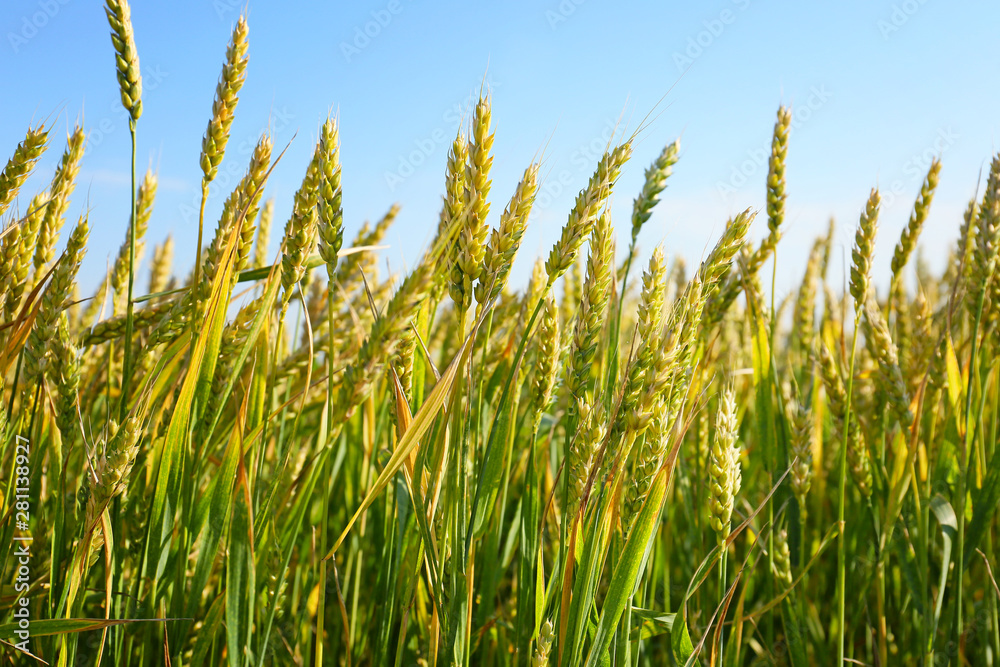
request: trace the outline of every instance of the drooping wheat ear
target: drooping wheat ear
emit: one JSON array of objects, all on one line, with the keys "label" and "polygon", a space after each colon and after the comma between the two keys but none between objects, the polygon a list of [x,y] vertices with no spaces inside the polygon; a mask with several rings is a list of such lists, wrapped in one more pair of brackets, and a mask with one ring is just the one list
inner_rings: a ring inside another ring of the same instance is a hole
[{"label": "drooping wheat ear", "polygon": [[[142,183],[138,188],[136,202],[137,214],[134,227],[135,239],[135,259],[137,266],[144,251],[144,238],[146,233],[158,187],[158,178],[151,170],[147,170]],[[125,240],[120,247],[112,269],[110,285],[115,294],[114,307],[114,313],[123,312],[126,306],[130,253],[128,233]],[[129,229],[133,228],[130,221]],[[100,303],[93,306],[99,307]]]},{"label": "drooping wheat ear", "polygon": [[480,97],[475,110],[472,125],[472,141],[469,147],[463,198],[463,218],[454,251],[451,272],[450,294],[459,311],[463,312],[470,306],[473,295],[473,284],[483,271],[487,236],[489,229],[486,220],[489,209],[487,198],[491,184],[488,177],[493,158],[490,152],[495,135],[489,132],[491,119],[490,97]]},{"label": "drooping wheat ear", "polygon": [[81,380],[81,353],[73,341],[69,331],[69,320],[64,312],[59,316],[51,345],[52,353],[52,362],[49,372],[54,382],[56,411],[56,424],[60,431],[64,443],[70,442],[77,428],[77,405],[79,401],[79,388]]},{"label": "drooping wheat ear", "polygon": [[232,34],[226,53],[226,58],[217,87],[212,109],[212,116],[203,139],[200,165],[203,172],[203,181],[206,185],[216,177],[219,165],[223,158],[238,100],[238,94],[244,82],[248,58],[248,28],[245,16],[240,16]]},{"label": "drooping wheat ear", "polygon": [[603,403],[599,400],[593,401],[588,397],[579,398],[573,397],[578,416],[577,427],[572,440],[566,465],[569,472],[569,496],[565,512],[571,516],[576,513],[594,464],[594,456],[599,446],[604,432],[605,422]]},{"label": "drooping wheat ear", "polygon": [[932,161],[908,221],[895,248],[891,264],[893,285],[897,284],[915,246],[923,225],[928,214],[935,190],[938,184],[941,165],[941,161],[935,157]]},{"label": "drooping wheat ear", "polygon": [[540,630],[534,654],[531,659],[531,667],[548,667],[549,663],[549,655],[554,638],[553,625],[551,620],[546,619]]},{"label": "drooping wheat ear", "polygon": [[774,537],[773,545],[774,555],[772,566],[772,571],[776,579],[789,587],[792,583],[793,579],[792,574],[789,548],[786,529],[782,529],[773,533]]},{"label": "drooping wheat ear", "polygon": [[339,137],[337,124],[334,120],[328,119],[323,126],[320,140],[321,146],[320,181],[318,199],[318,218],[319,254],[326,264],[328,277],[333,278],[336,274],[338,256],[343,240],[343,219],[341,177],[341,166],[339,160]]},{"label": "drooping wheat ear", "polygon": [[50,359],[50,342],[55,332],[57,321],[69,296],[85,252],[90,230],[87,217],[82,216],[67,241],[67,246],[59,263],[53,272],[50,281],[43,294],[35,321],[25,346],[25,355],[26,385],[33,386],[35,382],[41,379],[47,370]]},{"label": "drooping wheat ear", "polygon": [[174,243],[171,235],[168,235],[163,243],[159,244],[154,247],[150,270],[148,290],[150,294],[162,292],[166,290],[170,278],[172,265]]},{"label": "drooping wheat ear", "polygon": [[28,275],[36,245],[38,232],[45,212],[47,199],[44,193],[40,193],[31,200],[27,213],[18,223],[16,232],[9,233],[3,240],[3,261],[5,272],[0,278],[3,282],[4,306],[4,321],[11,322],[27,286]]},{"label": "drooping wheat ear", "polygon": [[775,250],[781,234],[780,228],[784,220],[786,195],[786,179],[785,175],[788,139],[792,116],[790,108],[781,105],[778,110],[773,134],[767,181],[767,194],[768,234],[762,241],[756,252],[752,256],[748,266],[750,274],[755,275]]},{"label": "drooping wheat ear", "polygon": [[0,216],[4,213],[16,197],[21,187],[28,177],[40,157],[46,149],[49,131],[45,129],[44,124],[28,130],[25,139],[18,144],[13,156],[9,159],[0,176]]},{"label": "drooping wheat ear", "polygon": [[854,300],[855,312],[860,314],[867,299],[870,281],[871,267],[880,201],[880,196],[877,189],[873,187],[865,208],[861,214],[852,252],[852,265],[850,271],[850,293]]},{"label": "drooping wheat ear", "polygon": [[67,146],[53,177],[49,190],[49,199],[39,231],[34,259],[34,267],[36,275],[43,273],[42,268],[52,260],[59,231],[63,225],[65,212],[68,206],[69,198],[73,191],[81,160],[84,150],[86,135],[80,127],[76,127],[68,139]]},{"label": "drooping wheat ear", "polygon": [[631,155],[632,147],[630,140],[614,149],[605,153],[586,187],[578,195],[559,239],[550,252],[546,265],[550,286],[567,271],[576,259],[579,250],[584,241],[589,235],[600,211],[608,199],[619,176],[621,168]]},{"label": "drooping wheat ear", "polygon": [[799,506],[800,517],[803,522],[807,515],[807,501],[813,475],[812,435],[813,431],[813,423],[811,411],[803,404],[795,401],[790,404],[792,432],[791,445],[792,453],[796,460],[791,470],[791,486]]},{"label": "drooping wheat ear", "polygon": [[476,302],[482,305],[490,303],[505,289],[511,268],[527,225],[528,219],[537,191],[537,178],[539,165],[535,162],[526,169],[509,203],[501,216],[499,226],[492,231],[483,262],[483,269],[475,288]]},{"label": "drooping wheat ear", "polygon": [[814,244],[810,253],[804,275],[799,288],[795,304],[793,319],[802,349],[806,351],[811,350],[815,334],[815,319],[816,301],[822,253],[822,240],[818,239]]},{"label": "drooping wheat ear", "polygon": [[273,219],[274,205],[274,199],[272,198],[266,201],[261,209],[257,224],[257,234],[254,247],[253,261],[251,266],[254,268],[260,268],[268,265],[268,249],[271,224]]},{"label": "drooping wheat ear", "polygon": [[737,443],[738,428],[734,388],[730,385],[722,393],[716,420],[715,437],[709,454],[709,504],[710,516],[709,521],[718,538],[720,544],[728,538],[731,528],[731,518],[735,499],[741,487],[741,468],[740,461],[741,451]]},{"label": "drooping wheat ear", "polygon": [[889,394],[891,407],[904,427],[908,427],[913,421],[913,416],[910,410],[910,400],[900,367],[896,346],[892,339],[887,325],[877,304],[872,298],[865,304],[865,334],[869,349],[879,364],[882,388]]},{"label": "drooping wheat ear", "polygon": [[341,390],[334,408],[334,425],[338,425],[351,416],[357,408],[371,392],[380,367],[386,360],[391,359],[405,332],[410,328],[412,320],[430,287],[430,267],[426,257],[423,262],[405,278],[379,318],[373,324],[367,338],[358,351],[354,360],[347,368],[341,384]]},{"label": "drooping wheat ear", "polygon": [[635,467],[623,500],[622,517],[623,533],[627,536],[636,517],[641,509],[654,477],[663,461],[670,433],[671,424],[669,407],[666,401],[660,401],[654,409],[652,419],[636,459]]},{"label": "drooping wheat ear", "polygon": [[659,201],[659,196],[665,188],[668,179],[672,173],[672,168],[677,162],[679,158],[679,146],[680,138],[666,145],[654,162],[646,169],[644,185],[639,195],[633,202],[631,237],[630,249],[634,255],[635,247],[641,229],[651,216],[652,210]]},{"label": "drooping wheat ear", "polygon": [[576,317],[567,372],[566,388],[571,397],[581,397],[588,391],[594,361],[598,345],[598,338],[606,320],[606,314],[610,293],[611,274],[613,270],[614,254],[613,231],[609,215],[605,213],[598,218],[591,236],[586,278],[584,282],[582,299]]},{"label": "drooping wheat ear", "polygon": [[847,395],[838,365],[825,344],[820,344],[820,370],[837,433],[841,435],[847,427],[847,462],[852,477],[861,492],[866,498],[870,496],[873,482],[868,452],[853,411],[849,424],[845,424]]},{"label": "drooping wheat ear", "polygon": [[542,414],[549,406],[558,375],[559,360],[561,355],[558,311],[554,300],[551,296],[546,299],[542,312],[542,318],[539,326],[536,357],[531,387],[532,407],[536,427],[540,422]]},{"label": "drooping wheat ear", "polygon": [[142,103],[141,99],[142,85],[139,60],[135,43],[128,0],[106,0],[105,10],[111,29],[111,37],[115,53],[117,76],[123,106],[129,113],[132,124],[136,123],[142,112]]}]

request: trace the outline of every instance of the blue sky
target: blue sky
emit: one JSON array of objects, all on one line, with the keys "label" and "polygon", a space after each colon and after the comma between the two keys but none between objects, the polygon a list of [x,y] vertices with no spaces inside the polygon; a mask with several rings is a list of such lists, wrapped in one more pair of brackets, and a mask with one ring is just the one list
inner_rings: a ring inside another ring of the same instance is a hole
[{"label": "blue sky", "polygon": [[[547,252],[612,133],[632,132],[653,111],[617,187],[611,209],[624,252],[632,200],[641,187],[644,169],[666,143],[681,135],[682,155],[668,188],[640,240],[644,256],[657,244],[696,263],[719,233],[727,215],[764,204],[767,150],[778,104],[792,104],[794,116],[788,159],[788,228],[779,252],[778,296],[800,278],[808,247],[832,214],[839,223],[838,277],[869,189],[878,184],[884,200],[878,244],[877,281],[885,284],[889,258],[933,154],[944,159],[940,185],[922,240],[929,260],[941,267],[966,205],[996,144],[1000,42],[994,38],[1000,10],[997,3],[883,0],[810,3],[751,0],[712,0],[700,3],[575,1],[433,2],[377,0],[370,2],[250,2],[250,62],[225,161],[209,202],[206,226],[213,226],[229,187],[242,175],[255,139],[269,126],[279,147],[291,142],[267,189],[277,202],[272,254],[323,119],[329,111],[340,114],[346,237],[398,201],[403,207],[383,255],[394,271],[413,264],[436,224],[448,147],[485,78],[492,91],[496,133],[492,196],[494,222],[527,164],[544,148],[543,188],[515,270],[514,283],[523,283],[535,256]],[[93,237],[81,282],[93,287],[124,237],[128,216],[129,131],[120,107],[108,29],[101,3],[93,0],[4,0],[0,60],[7,94],[0,108],[0,143],[7,159],[29,125],[45,119],[55,125],[54,142],[18,201],[22,210],[33,192],[45,186],[62,151],[63,133],[79,119],[91,134],[70,216],[89,206]],[[157,168],[161,185],[149,232],[150,243],[174,234],[177,272],[186,273],[194,257],[200,177],[199,152],[230,31],[245,3],[241,0],[134,1],[132,13],[144,81],[144,112],[138,128],[138,165]],[[761,214],[752,233],[761,237],[767,224]]]}]

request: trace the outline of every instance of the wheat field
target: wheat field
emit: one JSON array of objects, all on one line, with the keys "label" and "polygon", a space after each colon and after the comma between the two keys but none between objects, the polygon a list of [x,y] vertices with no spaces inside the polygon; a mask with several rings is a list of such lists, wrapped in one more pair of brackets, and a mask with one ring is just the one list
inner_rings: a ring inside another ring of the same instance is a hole
[{"label": "wheat field", "polygon": [[[943,274],[932,273],[917,251],[938,182],[942,161],[933,160],[885,276],[872,275],[881,196],[860,194],[846,290],[829,277],[835,225],[816,236],[803,277],[789,298],[776,302],[773,270],[781,258],[791,111],[781,106],[775,121],[766,181],[766,210],[737,213],[692,266],[663,246],[639,263],[644,227],[681,158],[679,140],[642,157],[636,134],[617,133],[568,213],[559,238],[519,292],[507,283],[543,179],[542,158],[526,167],[514,193],[491,192],[494,133],[490,92],[485,89],[449,149],[437,229],[416,265],[400,275],[379,274],[379,254],[399,207],[344,241],[338,119],[325,118],[290,211],[277,211],[266,186],[282,154],[265,132],[217,221],[204,218],[246,75],[250,33],[244,17],[233,28],[200,154],[202,203],[195,265],[175,274],[172,241],[145,238],[157,191],[157,173],[136,173],[135,147],[143,110],[139,55],[126,0],[106,0],[114,64],[131,135],[131,200],[119,202],[126,226],[119,251],[93,294],[80,294],[78,275],[92,229],[117,229],[115,220],[66,219],[86,145],[86,127],[72,130],[48,187],[35,194],[21,191],[42,155],[62,143],[46,124],[31,125],[0,174],[0,384],[0,567],[3,573],[0,655],[8,665],[618,665],[1000,665],[1000,594],[994,572],[1000,498],[1000,266],[1000,153],[965,213]],[[634,200],[629,238],[617,238],[608,207],[620,175],[645,160],[645,184]],[[749,242],[752,224],[768,230],[760,243]]]}]

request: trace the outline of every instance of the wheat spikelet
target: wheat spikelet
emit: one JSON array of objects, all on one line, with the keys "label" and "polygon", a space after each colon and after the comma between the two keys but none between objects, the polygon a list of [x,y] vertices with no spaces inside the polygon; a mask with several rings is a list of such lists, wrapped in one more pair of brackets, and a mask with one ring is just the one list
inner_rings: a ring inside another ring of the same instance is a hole
[{"label": "wheat spikelet", "polygon": [[66,209],[75,186],[75,180],[79,170],[79,164],[83,154],[86,136],[81,128],[76,127],[68,140],[66,149],[53,177],[49,190],[50,197],[40,228],[33,262],[36,276],[43,273],[43,267],[51,261],[54,255],[54,250],[59,231],[62,226]]},{"label": "wheat spikelet", "polygon": [[630,260],[635,252],[635,245],[642,227],[651,217],[652,210],[659,201],[659,196],[666,187],[666,183],[672,172],[673,166],[677,163],[679,156],[679,139],[666,145],[654,162],[646,169],[644,184],[640,193],[633,202],[631,237],[631,255],[626,261]]},{"label": "wheat spikelet", "polygon": [[804,521],[807,515],[807,500],[813,477],[812,434],[812,414],[806,406],[797,402],[791,402],[792,412],[790,422],[792,427],[791,448],[793,456],[797,459],[792,466],[790,476],[792,489],[799,506],[800,517]]},{"label": "wheat spikelet", "polygon": [[550,286],[567,271],[576,259],[579,249],[590,233],[600,210],[610,196],[613,187],[618,178],[621,168],[631,155],[632,147],[629,141],[604,154],[588,184],[578,195],[559,239],[550,251],[546,266]]},{"label": "wheat spikelet", "polygon": [[484,254],[483,269],[475,288],[476,301],[481,305],[490,304],[506,287],[509,274],[521,242],[537,191],[538,164],[532,164],[525,171],[507,207],[501,216],[499,227],[493,230]]},{"label": "wheat spikelet", "polygon": [[173,249],[174,243],[171,235],[168,235],[163,243],[155,246],[150,267],[150,273],[148,291],[151,294],[162,292],[166,290],[170,278],[173,255]]},{"label": "wheat spikelet", "polygon": [[602,404],[598,402],[592,402],[587,396],[576,401],[575,409],[578,415],[577,426],[567,457],[567,469],[570,476],[569,483],[569,494],[565,511],[571,515],[577,511],[594,464],[594,456],[599,446],[604,428],[605,422]]},{"label": "wheat spikelet", "polygon": [[295,285],[302,280],[306,272],[306,261],[315,244],[318,218],[316,208],[323,156],[322,146],[318,142],[301,185],[294,197],[293,212],[285,227],[281,261],[281,285],[282,289],[281,306],[283,313],[291,299]]},{"label": "wheat spikelet", "polygon": [[111,29],[111,38],[115,52],[116,70],[123,107],[129,112],[131,124],[135,124],[142,114],[142,103],[141,99],[142,83],[139,62],[130,15],[130,8],[127,0],[106,0],[105,10]]},{"label": "wheat spikelet", "polygon": [[731,517],[735,499],[741,487],[740,449],[737,443],[738,427],[736,412],[735,395],[732,387],[727,387],[722,394],[717,415],[715,437],[710,451],[709,470],[709,504],[710,516],[709,521],[721,545],[728,537],[730,532]]},{"label": "wheat spikelet", "polygon": [[260,268],[266,266],[268,263],[267,255],[271,224],[273,219],[274,203],[274,199],[272,198],[266,201],[260,212],[257,224],[257,235],[255,241],[252,268]]},{"label": "wheat spikelet", "polygon": [[40,157],[46,149],[49,131],[45,129],[44,124],[28,130],[25,139],[18,144],[14,154],[8,161],[0,175],[0,216],[4,213],[15,198]]},{"label": "wheat spikelet", "polygon": [[547,297],[542,312],[542,318],[539,326],[536,358],[531,386],[532,408],[534,415],[535,429],[540,422],[542,414],[549,405],[558,375],[558,365],[561,354],[561,343],[559,327],[558,311],[553,298]]},{"label": "wheat spikelet", "polygon": [[247,49],[248,28],[245,16],[241,16],[233,30],[230,42],[227,47],[226,58],[217,88],[212,110],[212,115],[202,142],[202,150],[199,162],[203,173],[203,182],[205,186],[216,177],[219,165],[223,158],[238,100],[238,94],[244,82],[248,60]]},{"label": "wheat spikelet", "polygon": [[846,453],[849,470],[859,489],[865,497],[870,496],[873,483],[867,449],[853,412],[849,424],[845,424],[847,397],[840,371],[831,353],[825,345],[820,344],[820,369],[830,409],[836,423],[836,432],[842,435],[847,427],[847,449]]},{"label": "wheat spikelet", "polygon": [[547,619],[542,625],[537,642],[535,651],[531,658],[531,667],[548,667],[549,663],[549,655],[554,638],[553,626],[551,621]]},{"label": "wheat spikelet", "polygon": [[473,295],[473,284],[480,276],[484,268],[485,248],[489,228],[486,222],[489,206],[487,199],[491,184],[488,177],[493,158],[490,153],[494,137],[490,130],[491,115],[490,97],[481,97],[477,104],[472,121],[472,141],[469,147],[466,171],[462,222],[453,256],[450,289],[451,296],[460,312],[464,312],[470,306]]},{"label": "wheat spikelet", "polygon": [[0,277],[3,281],[4,307],[4,321],[11,321],[18,307],[27,285],[28,275],[36,245],[38,232],[46,209],[47,197],[43,194],[38,194],[32,199],[26,214],[19,222],[16,233],[8,234],[4,241],[10,240],[10,246],[5,245],[4,258],[5,273]]},{"label": "wheat spikelet", "polygon": [[880,201],[879,191],[873,187],[865,208],[861,215],[852,252],[852,265],[850,271],[850,293],[853,298],[856,314],[861,312],[867,299],[870,281],[871,265],[874,249],[874,244]]},{"label": "wheat spikelet", "polygon": [[784,584],[786,587],[791,585],[793,580],[791,568],[790,552],[788,542],[786,529],[782,529],[773,533],[774,539],[774,548],[772,571],[776,579]]},{"label": "wheat spikelet", "polygon": [[879,365],[882,388],[889,394],[892,407],[904,427],[910,426],[914,418],[909,408],[910,401],[899,363],[896,345],[894,344],[887,325],[876,303],[870,299],[865,307],[865,333],[869,348]]},{"label": "wheat spikelet", "polygon": [[670,431],[670,413],[668,404],[661,400],[654,409],[650,427],[647,431],[636,460],[635,467],[623,500],[622,516],[623,534],[628,535],[645,499],[655,475],[663,461]]},{"label": "wheat spikelet", "polygon": [[897,282],[915,246],[921,230],[927,216],[939,178],[941,163],[936,157],[932,161],[908,221],[895,248],[891,264],[893,284]]},{"label": "wheat spikelet", "polygon": [[52,359],[49,374],[54,382],[54,389],[56,409],[56,424],[59,429],[64,442],[69,442],[77,430],[77,406],[79,402],[79,389],[81,381],[81,353],[72,340],[69,330],[67,315],[63,313],[58,318],[51,345]]},{"label": "wheat spikelet", "polygon": [[803,350],[811,350],[815,334],[815,320],[816,300],[822,253],[822,240],[817,240],[814,244],[810,253],[804,275],[798,291],[794,309],[793,321]]},{"label": "wheat spikelet", "polygon": [[326,264],[328,277],[332,278],[336,275],[337,257],[343,242],[343,219],[341,177],[341,168],[339,160],[339,138],[337,124],[328,118],[323,126],[321,135],[322,157],[320,168],[321,175],[319,189],[318,204],[319,222],[318,226],[319,246],[319,254]]},{"label": "wheat spikelet", "polygon": [[778,111],[773,133],[767,180],[767,193],[768,235],[764,238],[748,264],[750,275],[756,275],[760,268],[773,253],[780,238],[780,227],[784,220],[786,195],[786,181],[785,174],[788,138],[792,118],[791,109],[782,105]]},{"label": "wheat spikelet", "polygon": [[607,307],[610,296],[610,286],[614,255],[613,232],[609,215],[605,213],[600,216],[591,235],[590,248],[581,304],[576,317],[567,370],[566,389],[571,397],[581,397],[587,392],[598,345],[598,338],[605,322]]},{"label": "wheat spikelet", "polygon": [[40,380],[46,372],[49,364],[49,346],[64,305],[69,296],[86,249],[86,245],[90,230],[87,217],[83,215],[72,232],[60,262],[55,269],[42,297],[34,324],[25,346],[25,365],[27,385],[33,385],[34,381]]},{"label": "wheat spikelet", "polygon": [[[151,170],[147,170],[143,180],[138,189],[136,199],[137,214],[134,221],[135,247],[135,260],[137,266],[145,249],[144,240],[158,188],[158,178]],[[127,286],[130,264],[130,252],[129,233],[120,247],[110,275],[110,287],[115,294],[114,309],[115,314],[123,312],[127,305]],[[96,308],[101,305],[95,299],[85,315],[85,319],[90,319],[94,313],[89,312],[90,308]],[[133,228],[131,219],[128,230]]]}]

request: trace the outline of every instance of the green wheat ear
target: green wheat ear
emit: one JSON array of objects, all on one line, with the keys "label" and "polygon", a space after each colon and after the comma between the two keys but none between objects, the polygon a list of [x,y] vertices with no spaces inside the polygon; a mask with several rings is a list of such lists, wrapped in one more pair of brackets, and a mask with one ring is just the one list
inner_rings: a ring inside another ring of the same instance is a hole
[{"label": "green wheat ear", "polygon": [[128,0],[107,0],[105,10],[111,29],[111,37],[115,53],[116,70],[123,107],[128,111],[133,124],[138,121],[142,113],[142,82],[138,55],[135,42]]}]

